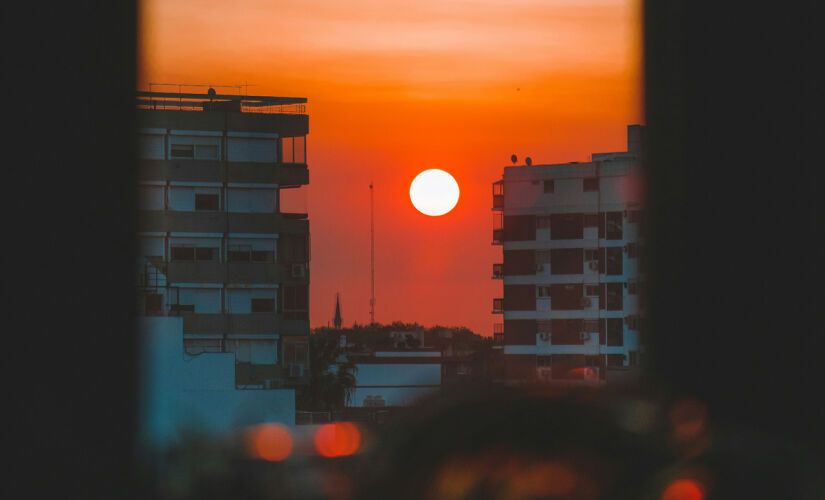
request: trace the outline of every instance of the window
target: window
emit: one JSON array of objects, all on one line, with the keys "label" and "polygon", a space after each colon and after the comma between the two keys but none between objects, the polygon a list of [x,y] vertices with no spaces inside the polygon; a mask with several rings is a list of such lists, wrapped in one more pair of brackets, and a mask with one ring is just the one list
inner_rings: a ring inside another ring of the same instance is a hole
[{"label": "window", "polygon": [[584,227],[597,227],[599,224],[599,214],[584,214]]},{"label": "window", "polygon": [[195,248],[195,260],[202,261],[215,261],[218,253],[216,248]]},{"label": "window", "polygon": [[537,293],[536,296],[542,298],[549,298],[551,295],[550,287],[548,286],[537,286],[536,289]]},{"label": "window", "polygon": [[171,248],[171,261],[195,261],[195,247],[191,246],[175,246]]},{"label": "window", "polygon": [[551,222],[551,217],[549,216],[537,216],[536,219],[536,225],[537,229],[546,229],[550,228]]},{"label": "window", "polygon": [[623,216],[622,212],[606,212],[606,239],[610,240],[617,239],[622,239],[622,222]]},{"label": "window", "polygon": [[583,330],[583,319],[552,319],[552,331],[551,343],[554,345],[583,345],[583,338],[581,334]]},{"label": "window", "polygon": [[544,180],[543,187],[544,193],[554,193],[555,188],[554,181],[555,180]]},{"label": "window", "polygon": [[623,322],[621,318],[607,318],[606,322],[607,332],[607,346],[623,346]]},{"label": "window", "polygon": [[551,254],[551,274],[555,275],[568,274],[582,274],[583,270],[583,250],[580,248],[573,248],[571,249],[554,249],[550,250]]},{"label": "window", "polygon": [[249,262],[251,259],[251,245],[230,245],[228,251],[228,262]]},{"label": "window", "polygon": [[283,311],[284,319],[301,320],[308,320],[308,288],[305,284],[301,286],[283,286]]},{"label": "window", "polygon": [[214,211],[219,210],[219,198],[217,194],[195,194],[195,210],[207,210]]},{"label": "window", "polygon": [[606,275],[621,275],[623,272],[623,252],[622,247],[606,247]]},{"label": "window", "polygon": [[583,214],[557,214],[551,215],[551,240],[562,239],[579,239],[583,238]]},{"label": "window", "polygon": [[270,251],[257,250],[253,250],[250,252],[251,256],[251,261],[254,262],[270,263],[274,262],[274,252]]},{"label": "window", "polygon": [[583,181],[583,191],[588,192],[595,191],[599,191],[599,178],[584,178]]},{"label": "window", "polygon": [[285,342],[283,350],[284,352],[284,364],[307,364],[307,354],[308,352],[306,343],[292,342]]},{"label": "window", "polygon": [[172,144],[170,148],[170,156],[173,158],[194,158],[194,145],[188,144],[189,145],[181,144]]},{"label": "window", "polygon": [[259,313],[274,312],[275,308],[274,299],[264,298],[251,298],[251,312],[255,313]]},{"label": "window", "polygon": [[583,284],[556,284],[550,285],[551,293],[551,306],[552,310],[579,310],[583,309]]},{"label": "window", "polygon": [[[623,310],[623,283],[604,283],[606,296],[605,305],[607,310]],[[600,299],[600,309],[602,302]]]}]

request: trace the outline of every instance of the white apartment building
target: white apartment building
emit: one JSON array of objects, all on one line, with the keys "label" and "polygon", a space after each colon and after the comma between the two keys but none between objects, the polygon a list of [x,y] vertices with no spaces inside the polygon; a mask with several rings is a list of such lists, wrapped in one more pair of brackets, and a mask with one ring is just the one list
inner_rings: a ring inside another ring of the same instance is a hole
[{"label": "white apartment building", "polygon": [[493,184],[494,223],[493,244],[502,246],[503,260],[493,265],[493,278],[503,281],[503,295],[493,300],[493,313],[504,317],[494,328],[495,341],[503,351],[504,365],[503,374],[506,384],[542,381],[560,384],[601,384],[632,380],[643,348],[640,332],[644,302],[640,262],[642,239],[641,151],[644,131],[643,126],[631,125],[628,129],[628,150],[624,152],[592,154],[590,162],[505,167],[502,178]]}]

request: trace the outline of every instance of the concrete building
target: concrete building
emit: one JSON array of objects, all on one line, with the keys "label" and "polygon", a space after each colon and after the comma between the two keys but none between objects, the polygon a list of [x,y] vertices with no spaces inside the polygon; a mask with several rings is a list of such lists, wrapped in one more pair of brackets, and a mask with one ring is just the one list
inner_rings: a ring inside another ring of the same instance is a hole
[{"label": "concrete building", "polygon": [[138,442],[143,452],[163,451],[187,438],[222,439],[249,426],[269,422],[277,422],[290,426],[295,425],[295,390],[291,388],[272,390],[242,390],[235,385],[236,354],[229,352],[210,352],[191,356],[184,352],[183,329],[185,317],[143,317],[138,320],[137,329],[140,349],[140,408]]},{"label": "concrete building", "polygon": [[309,223],[304,209],[292,210],[283,204],[284,195],[309,183],[305,144],[309,125],[303,98],[219,94],[211,87],[208,93],[187,93],[175,86],[175,92],[138,92],[138,152],[139,213],[138,314],[149,316],[179,316],[182,320],[182,349],[188,356],[204,353],[231,353],[234,360],[233,387],[266,390],[308,383],[308,346]]},{"label": "concrete building", "polygon": [[356,385],[353,391],[350,407],[388,406],[411,406],[421,398],[438,393],[441,389],[442,359],[440,350],[420,348],[412,350],[398,350],[376,351],[368,355],[348,355],[348,359],[356,366]]},{"label": "concrete building", "polygon": [[640,175],[643,126],[628,126],[628,150],[624,152],[593,154],[590,162],[516,166],[505,167],[502,178],[493,184],[493,204],[494,216],[493,245],[502,245],[503,261],[493,265],[493,278],[503,282],[503,295],[493,300],[493,313],[503,315],[503,321],[495,325],[494,335],[499,348],[503,350],[503,383],[516,383],[543,381],[561,384],[608,384],[634,380],[643,346],[640,331],[644,300],[640,284],[641,228],[643,221]]}]

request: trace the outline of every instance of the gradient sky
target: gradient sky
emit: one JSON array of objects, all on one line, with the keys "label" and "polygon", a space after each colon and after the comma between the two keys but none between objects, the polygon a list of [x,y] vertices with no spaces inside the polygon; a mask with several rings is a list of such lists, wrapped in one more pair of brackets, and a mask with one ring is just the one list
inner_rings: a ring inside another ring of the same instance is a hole
[{"label": "gradient sky", "polygon": [[[141,5],[139,89],[148,89],[148,82],[225,85],[250,84],[248,94],[307,97],[310,128],[307,143],[310,184],[303,199],[311,221],[311,325],[322,326],[333,320],[335,294],[340,291],[344,324],[369,322],[369,182],[375,182],[376,320],[466,326],[485,336],[492,334],[492,298],[501,296],[501,281],[490,280],[492,264],[501,261],[501,247],[492,246],[491,183],[498,179],[511,154],[533,157],[534,164],[588,160],[590,153],[625,150],[626,125],[641,122],[641,46],[639,0],[346,0],[233,0],[144,0]],[[428,217],[416,211],[409,199],[409,186],[416,174],[428,168],[442,168],[456,177],[462,193],[456,209],[443,217]]]}]

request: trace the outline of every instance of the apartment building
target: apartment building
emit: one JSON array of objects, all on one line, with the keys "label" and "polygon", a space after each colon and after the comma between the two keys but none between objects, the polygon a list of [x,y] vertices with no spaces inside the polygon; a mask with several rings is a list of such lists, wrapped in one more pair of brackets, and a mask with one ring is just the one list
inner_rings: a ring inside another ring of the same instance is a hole
[{"label": "apartment building", "polygon": [[184,92],[185,86],[170,92],[138,92],[138,187],[139,209],[138,314],[149,316],[181,316],[183,325],[183,351],[190,356],[205,353],[235,353],[235,388],[262,389],[306,384],[308,380],[308,351],[309,224],[305,210],[292,211],[281,202],[286,195],[310,183],[305,153],[308,124],[304,98],[220,94],[212,87],[206,93]]},{"label": "apartment building", "polygon": [[501,179],[493,184],[493,244],[502,246],[502,261],[493,265],[493,278],[503,282],[502,297],[493,299],[493,313],[503,318],[494,328],[495,341],[503,352],[503,382],[518,383],[541,381],[568,385],[618,383],[635,379],[644,342],[640,337],[644,307],[644,299],[640,261],[643,247],[642,228],[641,153],[644,137],[643,126],[632,125],[627,128],[628,146],[625,152],[592,154],[590,162],[541,165],[506,166]]}]

